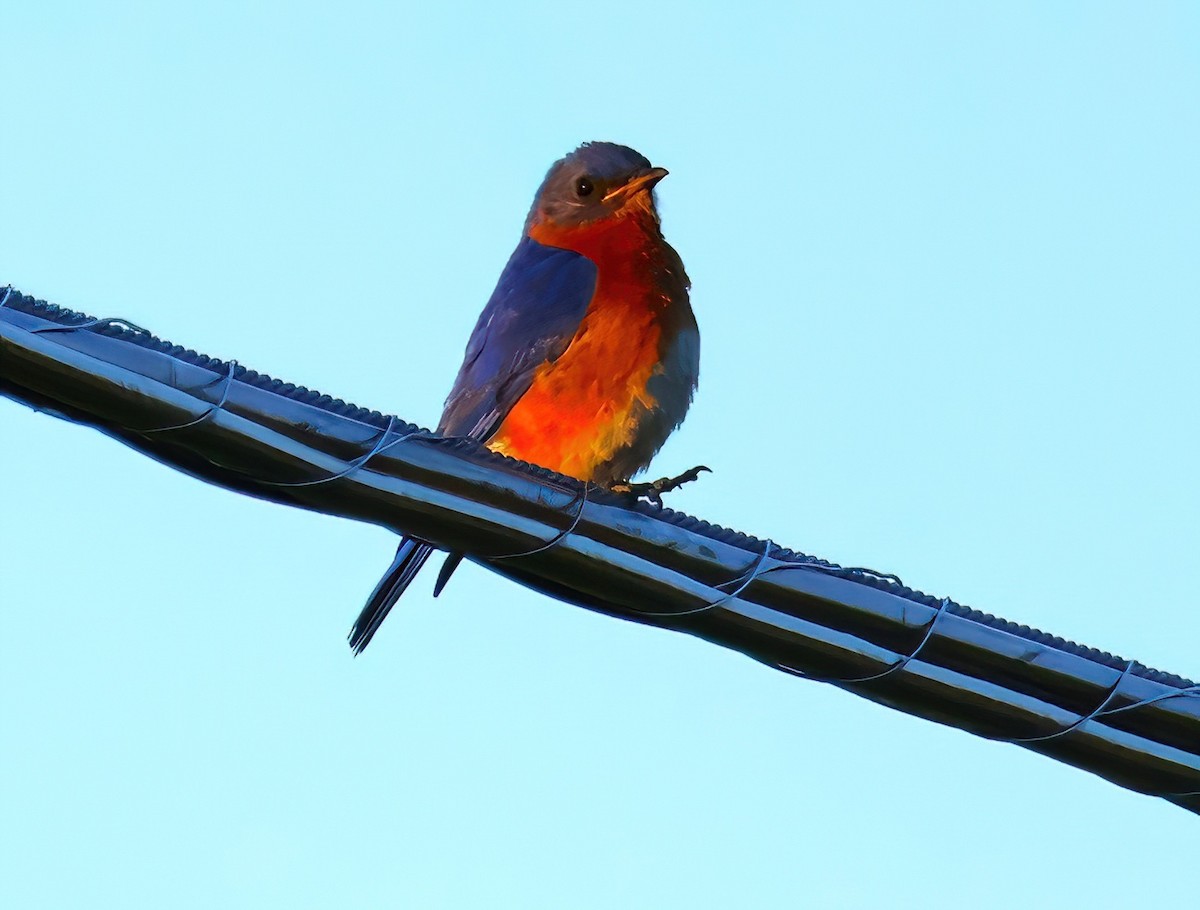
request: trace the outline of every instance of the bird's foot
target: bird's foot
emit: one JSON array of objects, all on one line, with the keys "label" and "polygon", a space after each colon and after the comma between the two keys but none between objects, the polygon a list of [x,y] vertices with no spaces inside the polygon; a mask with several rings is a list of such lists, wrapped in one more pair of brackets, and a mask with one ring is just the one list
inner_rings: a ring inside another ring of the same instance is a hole
[{"label": "bird's foot", "polygon": [[664,477],[652,482],[633,483],[628,481],[615,483],[609,486],[609,491],[621,495],[629,497],[635,500],[644,498],[661,507],[663,506],[662,495],[670,492],[689,482],[697,480],[701,472],[712,472],[707,466],[699,465],[675,477]]}]

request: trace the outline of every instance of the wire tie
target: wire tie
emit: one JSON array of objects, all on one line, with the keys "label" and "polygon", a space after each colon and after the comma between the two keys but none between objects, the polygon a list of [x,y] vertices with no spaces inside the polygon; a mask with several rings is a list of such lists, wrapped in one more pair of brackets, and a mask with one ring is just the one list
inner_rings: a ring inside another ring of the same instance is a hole
[{"label": "wire tie", "polygon": [[328,477],[313,480],[296,482],[281,482],[261,480],[254,480],[256,484],[273,487],[290,488],[300,488],[320,485],[342,479],[354,473],[366,465],[369,460],[384,450],[426,432],[421,430],[411,432],[389,442],[388,437],[391,433],[397,420],[394,415],[388,417],[388,423],[376,443],[370,451],[349,463],[346,468]]},{"label": "wire tie", "polygon": [[766,540],[762,551],[756,558],[751,567],[732,580],[713,586],[718,590],[728,585],[737,585],[737,587],[710,603],[689,610],[657,612],[634,610],[639,616],[666,617],[679,617],[693,615],[719,608],[739,596],[763,573],[763,568],[770,553],[777,545],[772,541]]},{"label": "wire tie", "polygon": [[110,317],[106,318],[93,318],[76,325],[66,325],[54,324],[31,329],[30,334],[38,334],[60,332],[72,332],[86,329],[103,328],[115,325],[128,331],[147,336],[151,335],[149,331],[120,317]]},{"label": "wire tie", "polygon": [[388,424],[373,449],[369,452],[351,462],[344,470],[325,478],[299,482],[279,482],[255,479],[253,483],[266,486],[292,488],[315,486],[345,478],[365,466],[369,460],[384,451],[411,439],[418,438],[435,440],[439,438],[422,429],[415,430],[390,441],[387,439],[398,419],[393,415],[388,417]]},{"label": "wire tie", "polygon": [[237,363],[234,359],[227,363],[227,373],[223,378],[219,377],[211,382],[206,383],[204,387],[218,381],[223,382],[220,397],[216,404],[211,405],[199,416],[187,422],[170,426],[137,431],[146,435],[186,429],[203,423],[223,408],[227,401],[235,375]]},{"label": "wire tie", "polygon": [[1104,710],[1117,694],[1122,684],[1138,664],[1137,660],[1130,660],[1101,703],[1090,713],[1082,716],[1064,728],[1049,734],[1030,737],[1009,738],[1005,741],[1016,743],[1032,743],[1049,741],[1065,735],[1077,729],[1087,722],[1100,716]]},{"label": "wire tie", "polygon": [[948,597],[944,597],[928,623],[921,641],[911,653],[903,656],[882,671],[862,677],[831,677],[819,676],[782,664],[775,665],[778,669],[811,681],[839,684],[874,682],[900,671],[919,655],[931,639],[938,622],[946,612],[952,602]]},{"label": "wire tie", "polygon": [[1200,684],[1163,693],[1141,700],[1122,707],[1107,709],[1096,716],[1107,716],[1138,708],[1177,697],[1200,697]]},{"label": "wire tie", "polygon": [[[1118,708],[1105,708],[1094,715],[1095,717],[1108,716],[1143,707],[1170,699],[1180,697],[1189,698],[1200,697],[1200,685],[1194,685],[1156,695]],[[1167,799],[1200,798],[1200,791],[1191,791],[1193,792],[1148,794]]]},{"label": "wire tie", "polygon": [[857,580],[864,576],[870,576],[877,579],[890,582],[901,587],[905,587],[899,576],[889,573],[883,573],[869,568],[859,567],[848,567],[816,561],[788,560],[771,567],[768,572],[792,569],[799,569],[823,572],[834,576]]},{"label": "wire tie", "polygon": [[546,551],[559,544],[575,531],[581,519],[588,501],[588,495],[591,486],[591,482],[584,482],[581,494],[577,497],[579,505],[568,527],[560,532],[550,540],[528,551],[494,556],[484,557],[489,560],[497,560],[516,559],[534,555]]}]

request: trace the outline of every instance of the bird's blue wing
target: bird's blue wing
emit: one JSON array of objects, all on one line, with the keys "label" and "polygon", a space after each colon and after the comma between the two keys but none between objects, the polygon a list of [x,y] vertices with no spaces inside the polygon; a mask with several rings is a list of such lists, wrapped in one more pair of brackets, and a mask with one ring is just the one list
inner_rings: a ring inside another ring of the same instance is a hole
[{"label": "bird's blue wing", "polygon": [[588,258],[571,251],[546,246],[524,236],[511,257],[468,342],[463,363],[448,398],[438,431],[450,435],[469,435],[486,441],[529,387],[537,366],[560,357],[574,337],[595,291],[597,268]]}]

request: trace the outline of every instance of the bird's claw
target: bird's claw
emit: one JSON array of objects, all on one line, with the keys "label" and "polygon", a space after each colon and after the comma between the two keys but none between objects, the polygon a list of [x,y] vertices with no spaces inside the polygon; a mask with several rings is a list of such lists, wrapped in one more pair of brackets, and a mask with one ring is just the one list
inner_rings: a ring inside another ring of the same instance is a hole
[{"label": "bird's claw", "polygon": [[609,488],[610,492],[629,497],[635,500],[644,498],[661,508],[663,504],[662,498],[663,494],[670,492],[689,482],[697,480],[701,472],[707,472],[711,473],[711,469],[703,465],[699,465],[690,469],[675,477],[664,477],[654,481],[638,483],[624,482],[612,484]]}]

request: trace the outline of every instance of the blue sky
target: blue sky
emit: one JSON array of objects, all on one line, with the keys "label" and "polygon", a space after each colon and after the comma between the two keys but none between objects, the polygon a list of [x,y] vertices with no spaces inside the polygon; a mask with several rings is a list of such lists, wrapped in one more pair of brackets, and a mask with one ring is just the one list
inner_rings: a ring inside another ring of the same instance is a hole
[{"label": "blue sky", "polygon": [[[690,4],[569,9],[561,4],[469,6],[202,4],[192,8],[118,3],[9,5],[1,14],[0,282],[94,314],[123,316],[175,341],[419,422],[435,422],[470,328],[516,240],[532,194],[549,163],[585,138],[627,142],[673,172],[659,188],[665,232],[687,263],[704,340],[701,388],[691,416],[655,465],[669,473],[703,461],[717,471],[674,498],[678,508],[829,558],[898,573],[911,585],[1172,671],[1200,677],[1200,617],[1194,591],[1200,498],[1196,477],[1200,242],[1200,18],[1193,4]],[[343,636],[395,547],[385,531],[270,505],[202,485],[89,431],[0,400],[0,905],[7,907],[876,907],[1194,905],[1196,817],[1012,746],[990,743],[780,674],[694,639],[589,615],[467,566],[436,603],[422,578],[363,657],[352,661]]]}]

